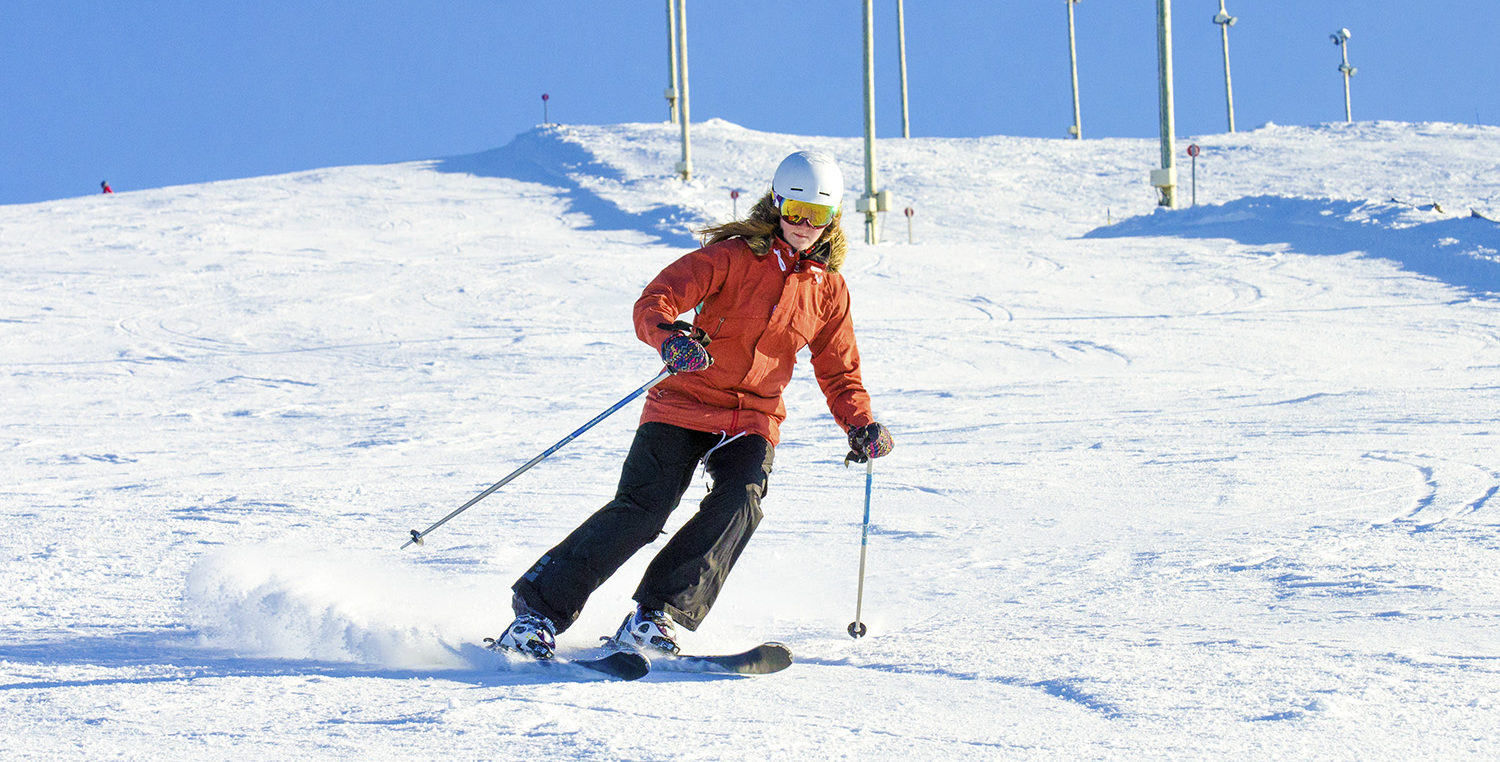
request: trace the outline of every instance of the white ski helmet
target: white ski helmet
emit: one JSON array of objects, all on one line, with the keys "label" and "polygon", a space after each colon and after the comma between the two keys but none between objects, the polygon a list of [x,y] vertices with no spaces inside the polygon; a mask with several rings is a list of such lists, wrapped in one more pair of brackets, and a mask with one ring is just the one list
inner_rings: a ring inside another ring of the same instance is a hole
[{"label": "white ski helmet", "polygon": [[840,208],[844,188],[842,174],[833,158],[826,154],[814,151],[799,151],[788,156],[780,163],[773,177],[773,192],[783,198]]}]

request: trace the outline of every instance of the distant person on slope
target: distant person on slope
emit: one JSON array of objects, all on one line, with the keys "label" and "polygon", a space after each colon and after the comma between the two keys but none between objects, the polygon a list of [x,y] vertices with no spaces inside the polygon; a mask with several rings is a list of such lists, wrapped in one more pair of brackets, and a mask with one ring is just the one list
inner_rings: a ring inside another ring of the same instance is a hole
[{"label": "distant person on slope", "polygon": [[111,194],[113,193],[112,189],[106,181],[101,181],[100,185],[101,187],[101,192],[104,194]]},{"label": "distant person on slope", "polygon": [[[697,512],[656,554],[633,596],[637,604],[614,635],[618,645],[670,654],[679,652],[674,623],[695,631],[705,618],[760,519],[785,406],[782,399],[800,349],[810,347],[813,369],[835,419],[846,431],[853,461],[884,456],[892,449],[891,435],[872,415],[870,399],[862,384],[848,291],[839,270],[848,248],[840,226],[843,176],[833,160],[820,152],[797,152],[781,161],[771,187],[744,218],[703,230],[707,245],[673,262],[646,286],[633,311],[636,336],[659,352],[672,374],[650,391],[613,500],[540,558],[512,587],[515,619],[496,645],[541,659],[553,657],[556,636],[575,622],[589,596],[638,550],[658,537],[703,462],[713,483]],[[697,309],[691,324],[677,318]]]}]

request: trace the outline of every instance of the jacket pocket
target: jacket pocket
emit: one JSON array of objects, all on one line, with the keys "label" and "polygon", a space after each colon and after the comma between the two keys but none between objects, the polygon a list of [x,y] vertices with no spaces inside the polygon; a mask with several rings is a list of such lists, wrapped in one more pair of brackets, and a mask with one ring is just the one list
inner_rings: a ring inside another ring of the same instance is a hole
[{"label": "jacket pocket", "polygon": [[822,327],[822,320],[816,304],[813,300],[807,300],[796,304],[793,308],[788,325],[789,332],[795,337],[795,342],[798,349],[809,344]]}]

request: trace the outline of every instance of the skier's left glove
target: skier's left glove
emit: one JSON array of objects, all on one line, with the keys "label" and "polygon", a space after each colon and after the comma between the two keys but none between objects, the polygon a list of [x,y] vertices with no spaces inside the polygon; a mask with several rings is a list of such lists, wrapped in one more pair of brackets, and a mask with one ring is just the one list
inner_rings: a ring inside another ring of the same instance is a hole
[{"label": "skier's left glove", "polygon": [[864,463],[871,458],[878,458],[887,455],[893,447],[893,441],[888,428],[876,422],[848,430],[850,451],[845,460],[846,465],[850,462]]}]

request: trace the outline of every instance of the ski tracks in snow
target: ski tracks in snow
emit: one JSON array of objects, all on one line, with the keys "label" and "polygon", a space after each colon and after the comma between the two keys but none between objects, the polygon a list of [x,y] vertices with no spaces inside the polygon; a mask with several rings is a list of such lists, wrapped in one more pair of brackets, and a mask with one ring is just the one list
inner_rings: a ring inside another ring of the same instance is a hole
[{"label": "ski tracks in snow", "polygon": [[1372,453],[1363,456],[1369,460],[1401,466],[1416,477],[1409,484],[1414,495],[1405,509],[1387,520],[1374,522],[1376,526],[1388,524],[1409,528],[1413,531],[1429,531],[1448,522],[1500,526],[1500,517],[1487,510],[1500,487],[1500,473],[1483,465],[1457,462],[1428,455],[1400,453]]}]

